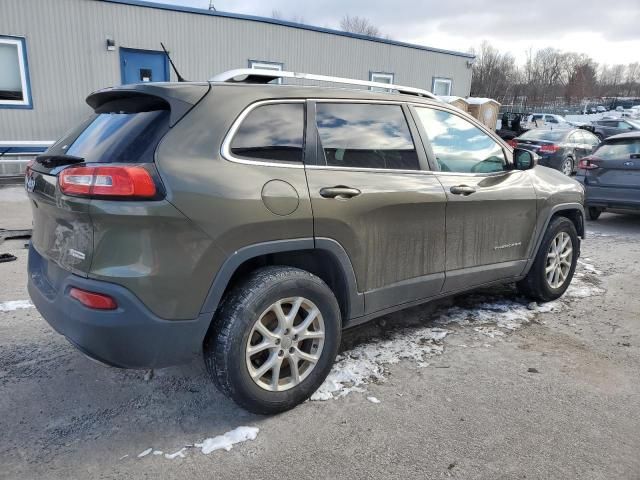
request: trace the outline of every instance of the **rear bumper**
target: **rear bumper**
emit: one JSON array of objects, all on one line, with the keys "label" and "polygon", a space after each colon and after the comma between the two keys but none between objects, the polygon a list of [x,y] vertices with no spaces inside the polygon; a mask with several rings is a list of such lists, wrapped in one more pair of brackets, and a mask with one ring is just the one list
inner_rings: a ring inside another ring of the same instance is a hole
[{"label": "rear bumper", "polygon": [[[101,363],[116,367],[140,369],[164,367],[188,362],[201,351],[202,343],[211,320],[211,314],[205,314],[193,320],[165,320],[156,316],[134,295],[122,286],[76,276],[43,257],[31,246],[29,251],[28,274],[28,290],[33,303],[44,318],[57,332],[63,335],[83,353]],[[114,310],[91,310],[67,295],[71,287],[107,294],[116,300],[118,308]]]},{"label": "rear bumper", "polygon": [[640,209],[640,189],[597,187],[598,186],[586,185],[586,193],[585,206],[590,207],[629,209]]}]

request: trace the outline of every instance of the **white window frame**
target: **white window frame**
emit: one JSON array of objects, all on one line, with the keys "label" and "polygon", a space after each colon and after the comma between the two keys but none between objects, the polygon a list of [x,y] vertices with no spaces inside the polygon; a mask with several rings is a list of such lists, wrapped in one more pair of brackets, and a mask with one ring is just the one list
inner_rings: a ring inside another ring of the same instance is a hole
[{"label": "white window frame", "polygon": [[437,95],[444,96],[451,96],[452,86],[452,80],[451,78],[439,77],[433,77],[432,86],[432,90],[431,90],[434,95],[436,91],[436,87],[435,89],[437,83],[443,83],[447,84],[448,88],[448,92],[445,94],[438,93]]},{"label": "white window frame", "polygon": [[[256,69],[263,69],[268,70],[283,71],[283,64],[278,62],[274,62],[257,60],[249,60],[249,68]],[[275,80],[277,84],[282,84],[282,77]]]},{"label": "white window frame", "polygon": [[20,70],[21,85],[23,97],[23,100],[4,100],[0,99],[0,109],[5,108],[32,108],[32,103],[27,59],[26,54],[26,40],[22,37],[13,37],[0,35],[0,44],[4,44],[15,45],[17,48],[18,58],[18,62]]},{"label": "white window frame", "polygon": [[[394,73],[384,72],[370,72],[369,80],[375,82],[379,82],[379,79],[388,79],[390,84],[394,84]],[[370,90],[375,91],[386,92],[390,92],[390,89],[386,89],[375,87],[370,87]],[[384,81],[380,83],[385,83]]]}]

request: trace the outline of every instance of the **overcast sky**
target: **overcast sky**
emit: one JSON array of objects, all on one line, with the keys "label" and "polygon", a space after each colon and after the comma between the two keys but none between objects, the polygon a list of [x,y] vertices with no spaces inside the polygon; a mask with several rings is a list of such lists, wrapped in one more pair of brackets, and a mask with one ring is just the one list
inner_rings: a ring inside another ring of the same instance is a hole
[{"label": "overcast sky", "polygon": [[[478,47],[482,40],[487,40],[502,51],[511,51],[520,62],[524,59],[524,52],[530,48],[536,49],[551,46],[561,50],[586,53],[599,63],[628,63],[640,60],[640,0],[516,0],[506,1],[484,0],[455,0],[427,2],[423,0],[333,0],[310,2],[295,0],[214,0],[215,8],[223,11],[269,17],[274,9],[280,11],[284,18],[303,17],[304,23],[338,29],[340,19],[346,14],[366,17],[384,33],[396,40],[452,50],[467,51],[471,47]],[[158,2],[207,8],[210,0],[154,0]]]}]

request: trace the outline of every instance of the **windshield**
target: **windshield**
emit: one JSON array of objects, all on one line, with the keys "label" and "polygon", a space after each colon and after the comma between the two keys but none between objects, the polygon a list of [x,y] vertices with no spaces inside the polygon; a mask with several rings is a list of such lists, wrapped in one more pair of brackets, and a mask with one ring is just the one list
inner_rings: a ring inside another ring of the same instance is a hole
[{"label": "windshield", "polygon": [[564,139],[567,134],[568,130],[555,130],[537,129],[533,129],[526,132],[519,137],[519,139],[530,140],[560,141]]}]

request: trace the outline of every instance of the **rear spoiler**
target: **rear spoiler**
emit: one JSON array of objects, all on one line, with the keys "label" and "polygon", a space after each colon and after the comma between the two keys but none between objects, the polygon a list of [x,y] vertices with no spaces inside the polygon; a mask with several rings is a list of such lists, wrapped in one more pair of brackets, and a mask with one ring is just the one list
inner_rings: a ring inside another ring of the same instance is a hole
[{"label": "rear spoiler", "polygon": [[134,113],[156,110],[170,110],[170,126],[173,126],[207,94],[211,87],[209,83],[163,83],[151,84],[144,83],[107,88],[94,92],[87,97],[86,102],[97,113],[125,112]]}]

